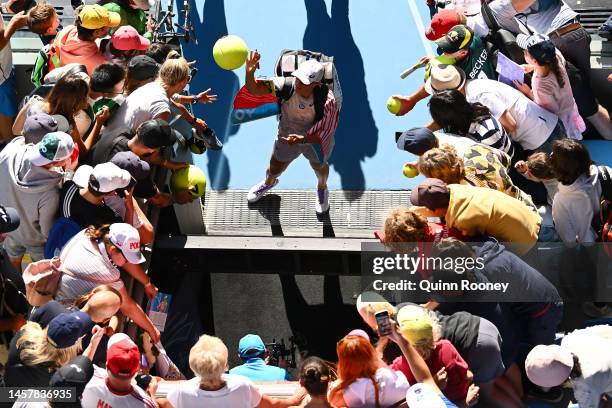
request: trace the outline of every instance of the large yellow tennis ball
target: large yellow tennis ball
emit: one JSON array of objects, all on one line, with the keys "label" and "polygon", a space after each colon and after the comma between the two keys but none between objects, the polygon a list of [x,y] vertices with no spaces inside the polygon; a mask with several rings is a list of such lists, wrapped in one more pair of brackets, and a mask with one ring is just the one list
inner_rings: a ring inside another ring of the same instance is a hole
[{"label": "large yellow tennis ball", "polygon": [[200,197],[205,193],[206,183],[206,179],[205,175],[201,169],[194,165],[190,165],[189,167],[180,169],[174,172],[171,177],[170,186],[173,194],[176,195],[184,191],[189,191],[192,197]]},{"label": "large yellow tennis ball", "polygon": [[217,40],[213,48],[213,57],[216,63],[222,68],[226,70],[233,70],[241,67],[246,61],[248,54],[247,44],[239,37],[235,35],[227,35]]},{"label": "large yellow tennis ball", "polygon": [[400,100],[399,100],[394,97],[389,97],[387,101],[387,108],[392,114],[397,115],[401,107],[401,103]]}]

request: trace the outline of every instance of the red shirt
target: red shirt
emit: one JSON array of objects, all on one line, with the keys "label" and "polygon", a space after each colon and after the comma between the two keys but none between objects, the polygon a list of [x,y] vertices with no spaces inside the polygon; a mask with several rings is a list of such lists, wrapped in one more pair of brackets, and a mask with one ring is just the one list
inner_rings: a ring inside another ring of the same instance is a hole
[{"label": "red shirt", "polygon": [[[449,399],[454,402],[465,401],[469,385],[467,378],[468,365],[458,352],[451,342],[447,340],[440,340],[426,363],[434,378],[437,372],[444,366],[448,376],[448,380],[446,388],[442,390],[443,394]],[[404,356],[400,356],[395,359],[390,367],[405,374],[411,385],[417,382],[411,371],[408,363]]]}]

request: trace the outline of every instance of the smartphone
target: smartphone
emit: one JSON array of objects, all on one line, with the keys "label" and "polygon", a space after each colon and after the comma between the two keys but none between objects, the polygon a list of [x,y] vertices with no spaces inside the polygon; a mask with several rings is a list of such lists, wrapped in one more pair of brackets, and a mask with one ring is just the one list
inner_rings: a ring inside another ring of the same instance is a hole
[{"label": "smartphone", "polygon": [[385,310],[381,310],[375,314],[375,318],[377,323],[379,336],[387,336],[391,333],[391,329],[389,317],[389,312]]}]

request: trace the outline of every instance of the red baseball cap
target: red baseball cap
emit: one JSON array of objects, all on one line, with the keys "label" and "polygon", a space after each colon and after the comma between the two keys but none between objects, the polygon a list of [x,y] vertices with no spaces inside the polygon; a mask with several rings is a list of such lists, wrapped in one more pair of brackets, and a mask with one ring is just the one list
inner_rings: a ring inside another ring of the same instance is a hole
[{"label": "red baseball cap", "polygon": [[132,26],[126,25],[118,28],[112,35],[111,40],[113,47],[119,50],[125,51],[132,50],[137,50],[142,51],[147,49],[150,45],[150,41],[142,36]]},{"label": "red baseball cap", "polygon": [[425,34],[426,38],[432,41],[434,41],[446,35],[451,28],[461,23],[459,16],[459,11],[455,9],[443,9],[434,15],[431,21],[430,26],[426,29]]},{"label": "red baseball cap", "polygon": [[119,333],[111,337],[107,351],[106,367],[114,376],[124,378],[130,378],[136,374],[140,367],[140,353],[136,344],[128,337]]}]

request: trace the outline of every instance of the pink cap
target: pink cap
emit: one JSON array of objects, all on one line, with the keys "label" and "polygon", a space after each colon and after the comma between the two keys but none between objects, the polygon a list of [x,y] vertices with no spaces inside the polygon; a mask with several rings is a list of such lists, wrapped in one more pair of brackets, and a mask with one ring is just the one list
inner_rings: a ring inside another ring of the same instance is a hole
[{"label": "pink cap", "polygon": [[349,336],[358,336],[362,337],[368,341],[370,341],[369,335],[363,330],[361,329],[355,329],[353,330],[346,335]]},{"label": "pink cap", "polygon": [[142,51],[147,49],[151,42],[142,36],[131,26],[126,25],[118,28],[112,35],[111,40],[113,47],[119,50],[125,51],[130,50],[137,50]]},{"label": "pink cap", "polygon": [[531,382],[542,387],[554,387],[560,385],[568,379],[574,363],[572,354],[558,345],[538,345],[531,350],[526,359],[525,364],[526,373]]}]

